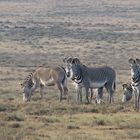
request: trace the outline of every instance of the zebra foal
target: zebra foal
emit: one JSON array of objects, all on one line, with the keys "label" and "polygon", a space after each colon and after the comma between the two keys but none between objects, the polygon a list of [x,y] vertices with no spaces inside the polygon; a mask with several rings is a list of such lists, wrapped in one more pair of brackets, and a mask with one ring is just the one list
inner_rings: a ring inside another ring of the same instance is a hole
[{"label": "zebra foal", "polygon": [[105,87],[109,93],[108,102],[109,103],[113,102],[112,101],[112,97],[115,90],[116,74],[115,70],[109,67],[104,67],[94,68],[88,67],[79,63],[70,63],[70,64],[66,66],[66,71],[70,78],[75,82],[76,87],[77,98],[77,102],[80,98],[80,102],[82,103],[82,88],[84,87],[86,91],[86,98],[88,103],[89,103],[88,94],[89,89],[100,88]]},{"label": "zebra foal", "polygon": [[123,89],[123,93],[122,102],[124,103],[130,101],[132,99],[133,89],[131,83],[126,83],[122,85]]},{"label": "zebra foal", "polygon": [[[43,93],[44,95],[43,91],[44,87],[57,85],[58,88],[60,92],[60,102],[62,99],[62,95],[64,95],[68,96],[67,79],[66,72],[64,68],[59,66],[58,67],[48,68],[40,67],[36,69],[36,70],[29,74],[25,80],[21,85],[23,89],[23,100],[26,101],[30,101],[32,93],[39,87],[40,89],[40,93],[42,99],[43,97]],[[68,100],[68,97],[67,98]]]}]

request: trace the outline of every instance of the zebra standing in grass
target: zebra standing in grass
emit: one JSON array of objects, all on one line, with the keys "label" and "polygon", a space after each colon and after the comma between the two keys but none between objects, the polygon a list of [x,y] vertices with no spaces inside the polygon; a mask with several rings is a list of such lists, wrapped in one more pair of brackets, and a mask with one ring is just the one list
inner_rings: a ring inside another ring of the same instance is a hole
[{"label": "zebra standing in grass", "polygon": [[32,77],[35,70],[34,70],[28,74],[23,83],[20,84],[22,89],[23,89],[23,101],[28,101],[29,99],[29,97],[30,91],[34,84],[32,80]]},{"label": "zebra standing in grass", "polygon": [[67,73],[74,82],[75,82],[76,85],[77,99],[78,102],[80,97],[80,101],[82,104],[82,88],[84,87],[86,91],[86,98],[88,103],[89,103],[88,94],[89,89],[96,88],[98,88],[105,87],[109,93],[108,102],[109,103],[113,102],[112,101],[112,97],[115,90],[116,74],[115,70],[109,67],[91,68],[81,64],[82,63],[73,63],[73,62],[66,66],[66,71]]},{"label": "zebra standing in grass", "polygon": [[[93,98],[94,99],[96,103],[100,104],[101,100],[103,96],[103,87],[101,87],[96,89],[90,88],[90,101],[91,103]],[[63,60],[63,61],[67,66],[68,69],[70,66],[70,64],[82,64],[80,60],[76,57],[72,57],[74,58],[70,57],[66,58],[66,56]],[[67,69],[67,75],[69,78],[70,73],[69,69],[68,71]],[[93,96],[94,93],[94,97]],[[93,91],[94,89],[94,92]]]},{"label": "zebra standing in grass", "polygon": [[140,95],[140,68],[138,64],[139,64],[139,59],[133,60],[135,59],[130,58],[129,61],[130,66],[131,64],[131,78],[132,84],[131,82],[133,90],[133,91],[135,98],[135,109],[139,110]]},{"label": "zebra standing in grass", "polygon": [[[39,87],[40,89],[41,98],[43,98],[43,93],[44,95],[43,91],[44,87],[57,85],[58,88],[60,92],[60,102],[63,98],[62,99],[62,95],[68,96],[67,79],[66,72],[64,68],[60,66],[52,68],[48,68],[40,67],[38,68],[34,71],[29,74],[25,80],[21,85],[23,89],[23,100],[26,101],[30,101],[32,93]],[[68,97],[67,98],[68,100]]]}]

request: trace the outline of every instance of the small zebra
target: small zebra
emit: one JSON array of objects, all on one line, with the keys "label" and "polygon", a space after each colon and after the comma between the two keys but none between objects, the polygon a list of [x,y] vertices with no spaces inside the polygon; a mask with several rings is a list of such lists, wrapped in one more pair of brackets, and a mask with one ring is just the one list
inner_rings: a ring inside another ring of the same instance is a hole
[{"label": "small zebra", "polygon": [[[92,102],[92,98],[93,99],[96,101],[94,102],[100,104],[101,102],[101,100],[103,96],[103,87],[101,87],[96,89],[90,88],[90,103]],[[80,60],[78,59],[80,58],[74,57],[70,57],[66,58],[66,56],[63,60],[63,61],[67,66],[68,69],[70,67],[70,64],[82,64]],[[69,70],[67,70],[67,75],[69,78],[70,73]]]},{"label": "small zebra", "polygon": [[135,109],[138,110],[139,110],[140,95],[140,68],[138,64],[139,64],[139,59],[133,60],[135,59],[131,58],[129,59],[129,63],[131,66],[131,79],[133,91],[135,98]]},{"label": "small zebra", "polygon": [[84,65],[77,63],[70,63],[68,67],[68,64],[66,67],[66,71],[70,78],[75,82],[77,95],[77,100],[78,102],[80,98],[80,102],[82,103],[82,88],[84,87],[86,91],[86,98],[88,103],[89,103],[88,94],[89,89],[100,88],[105,87],[109,93],[108,102],[109,103],[111,103],[112,102],[113,94],[115,90],[116,80],[116,74],[115,70],[110,67],[105,66],[105,67],[94,68],[88,67]]},{"label": "small zebra", "polygon": [[131,83],[127,83],[122,85],[123,89],[123,93],[122,102],[124,103],[130,101],[132,98],[133,93],[133,89]]},{"label": "small zebra", "polygon": [[23,101],[30,101],[32,93],[39,87],[40,89],[40,94],[42,99],[43,97],[43,91],[44,87],[57,85],[58,88],[60,92],[60,101],[62,101],[62,95],[66,95],[68,100],[68,95],[67,80],[66,72],[64,68],[60,66],[57,67],[49,68],[40,67],[38,68],[34,71],[30,73],[21,85],[23,89]]}]

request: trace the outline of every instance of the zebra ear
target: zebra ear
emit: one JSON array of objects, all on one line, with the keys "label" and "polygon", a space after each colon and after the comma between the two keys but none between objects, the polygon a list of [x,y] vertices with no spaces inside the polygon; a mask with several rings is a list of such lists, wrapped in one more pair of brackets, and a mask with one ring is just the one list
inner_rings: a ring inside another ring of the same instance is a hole
[{"label": "zebra ear", "polygon": [[69,57],[67,60],[67,63],[73,63],[73,58]]},{"label": "zebra ear", "polygon": [[66,63],[67,58],[65,58],[67,57],[63,58],[63,62]]},{"label": "zebra ear", "polygon": [[19,83],[20,86],[23,87],[23,83]]},{"label": "zebra ear", "polygon": [[140,59],[136,58],[136,63],[139,64],[140,64]]},{"label": "zebra ear", "polygon": [[129,61],[130,64],[135,64],[137,62],[132,58],[130,58]]},{"label": "zebra ear", "polygon": [[127,84],[124,84],[122,85],[123,89],[127,87]]},{"label": "zebra ear", "polygon": [[75,64],[79,64],[80,62],[80,60],[79,59],[75,57],[74,59],[73,59]]},{"label": "zebra ear", "polygon": [[73,58],[71,62],[73,64],[75,64],[75,60]]}]

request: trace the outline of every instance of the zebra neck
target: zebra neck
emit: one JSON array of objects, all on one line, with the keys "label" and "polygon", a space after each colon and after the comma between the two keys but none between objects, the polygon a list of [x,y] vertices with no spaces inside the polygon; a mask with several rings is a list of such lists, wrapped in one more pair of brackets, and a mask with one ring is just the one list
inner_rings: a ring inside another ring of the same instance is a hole
[{"label": "zebra neck", "polygon": [[28,87],[31,88],[32,88],[33,84],[33,82],[31,78],[28,82]]},{"label": "zebra neck", "polygon": [[137,76],[133,76],[132,78],[133,82],[135,85],[136,86],[138,86],[140,83],[140,75],[138,74]]},{"label": "zebra neck", "polygon": [[84,81],[83,80],[82,76],[78,76],[80,77],[77,77],[74,79],[75,83],[80,84]]}]

